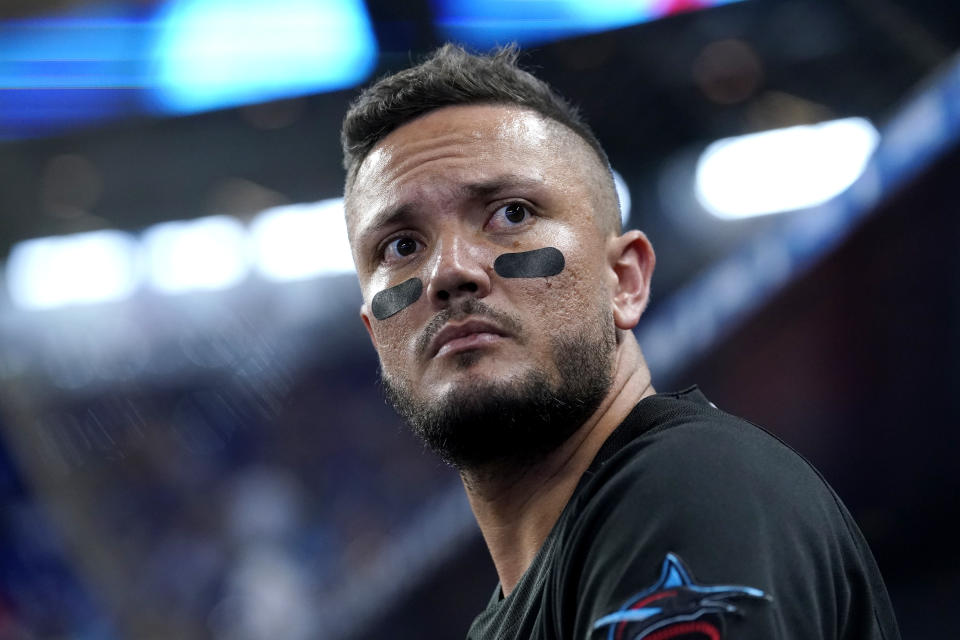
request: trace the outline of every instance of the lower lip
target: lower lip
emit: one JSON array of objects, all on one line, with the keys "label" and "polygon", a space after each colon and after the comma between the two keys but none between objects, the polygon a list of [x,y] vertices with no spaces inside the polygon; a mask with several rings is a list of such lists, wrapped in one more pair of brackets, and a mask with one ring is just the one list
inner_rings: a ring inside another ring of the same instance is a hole
[{"label": "lower lip", "polygon": [[475,333],[448,341],[440,348],[435,357],[438,357],[450,354],[484,347],[497,342],[503,338],[500,335],[491,333],[482,332],[480,333]]}]

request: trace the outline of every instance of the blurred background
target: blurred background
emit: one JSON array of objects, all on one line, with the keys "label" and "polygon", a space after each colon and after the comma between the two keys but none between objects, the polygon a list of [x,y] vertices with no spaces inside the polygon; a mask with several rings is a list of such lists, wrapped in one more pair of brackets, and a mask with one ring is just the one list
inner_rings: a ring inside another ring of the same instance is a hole
[{"label": "blurred background", "polygon": [[451,39],[480,50],[513,40],[521,45],[524,63],[580,107],[609,153],[620,184],[626,226],[646,230],[658,253],[652,303],[637,331],[660,391],[698,384],[719,407],[767,426],[813,462],[842,496],[861,526],[885,576],[905,638],[943,638],[956,623],[948,613],[960,594],[958,412],[960,373],[960,227],[955,194],[960,158],[960,5],[932,0],[550,0],[539,2],[499,0],[5,0],[0,15],[0,639],[290,639],[457,638],[493,592],[496,578],[456,477],[411,437],[380,397],[374,352],[358,319],[359,296],[342,222],[339,124],[359,87]]}]

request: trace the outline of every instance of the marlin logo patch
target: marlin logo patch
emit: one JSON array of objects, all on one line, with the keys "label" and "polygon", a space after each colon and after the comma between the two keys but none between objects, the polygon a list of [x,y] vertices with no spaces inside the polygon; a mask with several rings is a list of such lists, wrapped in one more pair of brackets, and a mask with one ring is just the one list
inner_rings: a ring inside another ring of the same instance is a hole
[{"label": "marlin logo patch", "polygon": [[668,553],[663,563],[660,577],[655,584],[629,600],[618,610],[595,621],[592,631],[607,629],[606,640],[642,640],[646,638],[665,640],[684,638],[722,640],[722,615],[727,614],[741,614],[740,610],[732,601],[746,598],[772,600],[766,593],[753,587],[730,585],[698,585],[690,571],[676,554]]}]

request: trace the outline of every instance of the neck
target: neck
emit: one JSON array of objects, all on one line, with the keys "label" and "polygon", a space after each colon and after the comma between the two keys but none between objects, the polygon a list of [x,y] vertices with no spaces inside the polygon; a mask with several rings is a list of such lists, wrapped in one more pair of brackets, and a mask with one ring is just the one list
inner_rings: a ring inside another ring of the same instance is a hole
[{"label": "neck", "polygon": [[639,400],[654,393],[648,369],[632,333],[628,333],[616,350],[614,379],[609,391],[595,412],[564,444],[538,463],[521,469],[514,468],[479,471],[466,469],[461,474],[469,501],[494,562],[504,596],[509,595],[531,563],[572,495],[580,479],[607,438],[627,416]]}]

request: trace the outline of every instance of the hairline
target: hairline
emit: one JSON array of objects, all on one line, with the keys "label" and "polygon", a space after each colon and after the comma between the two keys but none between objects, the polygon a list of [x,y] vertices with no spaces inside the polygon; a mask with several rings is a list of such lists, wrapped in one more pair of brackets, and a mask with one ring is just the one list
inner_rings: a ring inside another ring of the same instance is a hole
[{"label": "hairline", "polygon": [[[553,126],[558,126],[568,135],[573,134],[580,143],[588,148],[596,169],[600,171],[606,183],[604,190],[610,191],[613,196],[616,220],[612,227],[609,222],[599,225],[604,231],[611,230],[619,234],[622,225],[619,195],[616,190],[612,168],[604,150],[600,149],[587,137],[566,123],[531,106],[505,100],[475,100],[441,105],[425,110],[387,130],[374,142],[369,147],[363,155],[358,157],[347,173],[344,189],[345,205],[355,186],[357,176],[364,163],[383,141],[396,131],[433,113],[454,107],[477,106],[496,106],[515,109],[535,114]],[[348,219],[347,227],[350,231],[349,218],[349,209],[346,205],[343,212]],[[610,215],[604,213],[599,217],[606,218]],[[600,199],[605,199],[602,194],[597,194]],[[602,206],[603,202],[597,202],[597,206]]]}]

